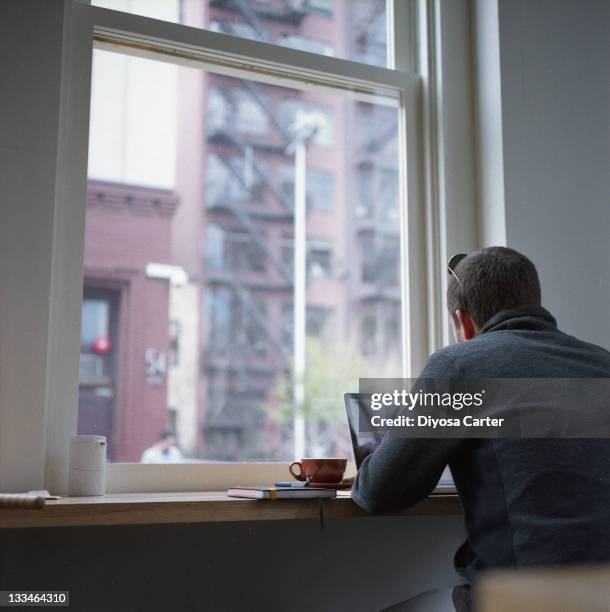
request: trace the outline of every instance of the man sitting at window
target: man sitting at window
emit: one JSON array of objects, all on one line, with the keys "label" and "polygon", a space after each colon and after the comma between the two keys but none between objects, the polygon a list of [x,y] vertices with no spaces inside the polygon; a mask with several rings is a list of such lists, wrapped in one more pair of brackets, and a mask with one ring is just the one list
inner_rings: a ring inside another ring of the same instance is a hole
[{"label": "man sitting at window", "polygon": [[[483,570],[490,568],[610,561],[610,442],[606,439],[560,438],[509,438],[413,439],[387,435],[377,450],[364,460],[353,485],[353,500],[371,513],[399,511],[427,497],[434,489],[443,470],[448,464],[463,505],[468,539],[455,554],[456,571],[470,582]],[[541,306],[541,293],[537,270],[531,261],[511,248],[491,247],[472,253],[450,267],[451,274],[447,295],[448,306],[458,343],[433,353],[421,374],[421,379],[532,378],[610,378],[610,352],[559,331],[552,315]],[[470,610],[470,585],[425,593],[390,609],[395,610]],[[581,397],[569,398],[574,411],[586,410]]]}]

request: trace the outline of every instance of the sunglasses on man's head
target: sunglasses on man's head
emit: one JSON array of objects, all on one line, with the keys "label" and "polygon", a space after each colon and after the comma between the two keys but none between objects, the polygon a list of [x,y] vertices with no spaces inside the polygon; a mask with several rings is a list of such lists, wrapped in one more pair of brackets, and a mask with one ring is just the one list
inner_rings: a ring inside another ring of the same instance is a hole
[{"label": "sunglasses on man's head", "polygon": [[457,265],[468,255],[463,253],[459,253],[452,256],[449,260],[447,264],[448,272],[455,278],[459,285],[463,288],[463,284],[455,272]]}]

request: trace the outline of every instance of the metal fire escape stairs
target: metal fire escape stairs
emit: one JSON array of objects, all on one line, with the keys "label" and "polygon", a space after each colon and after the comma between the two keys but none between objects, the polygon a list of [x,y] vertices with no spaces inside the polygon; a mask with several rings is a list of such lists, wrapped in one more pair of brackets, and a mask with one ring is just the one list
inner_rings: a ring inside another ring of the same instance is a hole
[{"label": "metal fire escape stairs", "polygon": [[[238,150],[244,159],[248,159],[252,170],[260,182],[286,212],[293,215],[292,203],[276,186],[266,169],[251,155],[252,147],[235,129],[233,125],[226,124],[221,128],[216,130],[219,137],[226,143]],[[286,282],[286,289],[290,289],[293,283],[292,270],[270,249],[265,237],[244,206],[239,202],[227,200],[222,204],[234,217],[257,245]],[[240,279],[228,274],[223,280],[241,303],[247,314],[269,342],[273,349],[285,363],[290,363],[290,357],[285,351],[281,342],[270,328],[265,316],[257,306],[248,289]],[[265,115],[273,127],[280,135],[284,144],[291,140],[291,135],[274,113],[261,93],[259,85],[251,81],[241,79],[240,84],[241,89],[248,93]],[[233,4],[249,23],[262,41],[270,41],[267,30],[251,5],[243,0],[233,0]],[[251,185],[246,176],[243,169],[237,165],[231,155],[217,151],[218,158],[225,165],[232,175],[247,192],[251,192]],[[224,369],[234,367],[241,382],[245,382],[244,361],[232,351],[227,357],[229,362]]]},{"label": "metal fire escape stairs", "polygon": [[[259,16],[269,19],[299,24],[307,13],[305,1],[281,0],[281,8],[273,10],[261,7],[257,9],[245,0],[233,0],[229,2],[212,2],[224,8],[231,8],[238,11],[252,28],[260,41],[271,42],[270,34]],[[237,149],[244,158],[249,160],[251,169],[265,188],[289,215],[293,215],[293,202],[277,187],[267,171],[251,154],[252,146],[238,133],[233,125],[225,125],[216,131],[224,142]],[[223,201],[223,206],[230,212],[265,255],[286,282],[286,290],[292,289],[292,270],[269,247],[265,237],[245,207],[238,202]],[[256,305],[248,289],[241,280],[228,274],[223,280],[229,287],[273,348],[286,364],[290,362],[290,357],[268,324],[265,316]],[[269,106],[257,83],[247,80],[240,80],[240,86],[257,104],[281,138],[282,144],[277,151],[283,151],[285,145],[291,141],[293,136]],[[251,186],[242,168],[238,167],[231,155],[216,151],[218,158],[227,167],[231,174],[247,192],[251,192]],[[242,383],[245,379],[243,360],[233,351],[228,351],[228,358],[223,370],[235,368]]]}]

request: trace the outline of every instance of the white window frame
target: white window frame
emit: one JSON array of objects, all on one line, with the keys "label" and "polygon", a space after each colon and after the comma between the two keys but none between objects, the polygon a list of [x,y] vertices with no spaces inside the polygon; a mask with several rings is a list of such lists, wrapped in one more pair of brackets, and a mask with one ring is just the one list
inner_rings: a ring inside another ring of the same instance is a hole
[{"label": "white window frame", "polygon": [[[430,83],[438,74],[416,76],[415,69],[422,75],[433,66],[424,51],[433,47],[440,28],[435,27],[440,12],[438,0],[388,0],[390,66],[400,69],[386,69],[282,47],[91,6],[77,0],[64,0],[61,9],[64,16],[60,84],[60,97],[52,238],[49,253],[50,302],[40,307],[48,317],[48,336],[39,343],[45,352],[46,366],[41,414],[45,425],[22,442],[42,448],[29,467],[29,486],[44,486],[57,493],[66,493],[69,437],[76,432],[78,405],[78,375],[80,311],[82,296],[91,63],[94,38],[132,44],[134,53],[149,52],[151,48],[180,55],[180,61],[223,66],[223,70],[241,75],[255,64],[260,76],[265,73],[294,82],[295,77],[317,89],[341,87],[359,92],[364,97],[381,89],[394,91],[401,99],[399,126],[401,242],[401,275],[403,318],[403,376],[416,375],[443,332],[435,276],[447,242],[438,237],[437,216],[445,214],[443,199],[432,195],[438,192],[438,159],[445,150],[433,131],[427,130],[429,114],[440,112]],[[165,465],[109,464],[107,491],[219,490],[237,482],[246,485],[286,478],[287,463],[230,463]],[[18,482],[20,454],[13,447],[0,448],[0,462],[9,459],[5,472],[0,471],[0,484]],[[18,412],[12,409],[0,415],[0,424],[11,425]],[[413,43],[413,32],[426,32]],[[465,5],[466,0],[456,0],[455,4]],[[22,423],[14,431],[23,431]]]}]

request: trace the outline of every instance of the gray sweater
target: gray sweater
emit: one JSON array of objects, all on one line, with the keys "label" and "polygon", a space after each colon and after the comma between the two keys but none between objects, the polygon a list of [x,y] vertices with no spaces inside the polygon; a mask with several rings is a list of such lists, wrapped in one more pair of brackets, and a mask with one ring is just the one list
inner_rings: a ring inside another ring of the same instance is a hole
[{"label": "gray sweater", "polygon": [[[456,552],[454,561],[457,572],[472,581],[481,569],[487,568],[581,562],[610,561],[610,439],[405,439],[386,436],[378,449],[364,460],[353,485],[353,500],[371,514],[399,511],[420,501],[433,491],[444,468],[449,465],[464,508],[467,540]],[[502,311],[493,316],[472,340],[443,348],[432,355],[421,374],[421,378],[610,378],[610,353],[600,347],[581,341],[558,330],[555,319],[543,307],[521,307]]]}]

